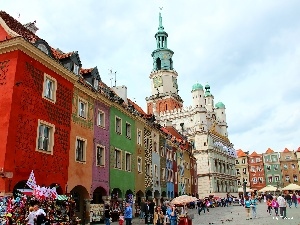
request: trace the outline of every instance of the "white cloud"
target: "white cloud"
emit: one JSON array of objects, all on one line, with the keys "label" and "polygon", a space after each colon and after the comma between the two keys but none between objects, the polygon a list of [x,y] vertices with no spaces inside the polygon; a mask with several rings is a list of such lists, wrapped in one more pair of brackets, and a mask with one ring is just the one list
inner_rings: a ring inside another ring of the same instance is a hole
[{"label": "white cloud", "polygon": [[54,47],[66,51],[78,50],[84,67],[87,68],[97,66],[104,81],[110,86],[109,68],[117,72],[117,84],[128,86],[128,97],[136,100],[141,107],[146,108],[145,97],[150,95],[150,86],[149,75],[152,69],[151,53],[156,47],[154,35],[158,26],[158,6],[163,5],[163,24],[168,35],[168,47],[174,51],[174,66],[179,75],[179,93],[187,105],[191,104],[191,86],[198,81],[203,84],[209,83],[216,102],[221,100],[226,106],[229,131],[229,137],[236,148],[252,151],[264,152],[269,147],[277,151],[285,148],[296,149],[300,146],[299,138],[300,130],[297,125],[300,121],[299,112],[300,106],[299,93],[300,83],[299,76],[300,42],[298,41],[300,34],[299,14],[300,2],[296,0],[285,1],[273,0],[235,0],[223,1],[217,0],[207,1],[191,0],[187,1],[173,0],[158,1],[138,0],[129,0],[101,1],[91,0],[82,2],[69,0],[48,2],[29,0],[16,0],[14,1],[5,1],[1,8],[16,18],[21,14],[19,20],[23,23],[36,20],[39,28],[38,35]]}]

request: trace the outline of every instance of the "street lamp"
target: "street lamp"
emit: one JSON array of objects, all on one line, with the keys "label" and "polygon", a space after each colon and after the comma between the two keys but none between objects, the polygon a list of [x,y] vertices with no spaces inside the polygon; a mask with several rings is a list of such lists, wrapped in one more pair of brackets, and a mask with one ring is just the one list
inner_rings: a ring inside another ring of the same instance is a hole
[{"label": "street lamp", "polygon": [[244,198],[246,195],[246,187],[247,181],[244,181],[243,184],[243,188]]}]

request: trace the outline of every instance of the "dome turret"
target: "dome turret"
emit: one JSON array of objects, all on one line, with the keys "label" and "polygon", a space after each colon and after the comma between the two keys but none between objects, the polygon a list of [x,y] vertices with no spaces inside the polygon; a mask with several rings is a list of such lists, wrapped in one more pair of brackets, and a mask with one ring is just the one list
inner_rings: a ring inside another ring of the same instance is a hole
[{"label": "dome turret", "polygon": [[203,86],[199,83],[197,83],[193,85],[192,88],[192,92],[198,90],[203,90]]},{"label": "dome turret", "polygon": [[212,95],[210,92],[210,87],[207,83],[205,86],[205,97],[209,96],[213,96]]},{"label": "dome turret", "polygon": [[225,105],[221,102],[219,102],[215,104],[215,108],[217,109],[221,108],[219,109],[225,109]]}]

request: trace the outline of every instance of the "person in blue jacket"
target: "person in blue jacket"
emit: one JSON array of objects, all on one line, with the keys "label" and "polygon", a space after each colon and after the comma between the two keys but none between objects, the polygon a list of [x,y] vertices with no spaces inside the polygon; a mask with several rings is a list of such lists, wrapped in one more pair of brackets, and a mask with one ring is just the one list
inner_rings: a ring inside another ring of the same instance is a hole
[{"label": "person in blue jacket", "polygon": [[171,205],[171,207],[168,207],[167,212],[168,218],[169,216],[170,225],[177,225],[177,215],[175,205]]},{"label": "person in blue jacket", "polygon": [[130,203],[126,203],[125,212],[124,210],[125,225],[131,225],[132,219],[132,208]]}]

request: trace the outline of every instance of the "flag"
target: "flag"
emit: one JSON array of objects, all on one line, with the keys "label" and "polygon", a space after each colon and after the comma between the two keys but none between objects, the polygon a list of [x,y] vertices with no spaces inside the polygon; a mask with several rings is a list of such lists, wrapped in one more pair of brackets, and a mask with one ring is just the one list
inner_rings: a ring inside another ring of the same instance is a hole
[{"label": "flag", "polygon": [[33,169],[30,174],[29,178],[26,183],[28,186],[29,187],[32,189],[34,189],[36,186],[35,175],[34,177]]}]

